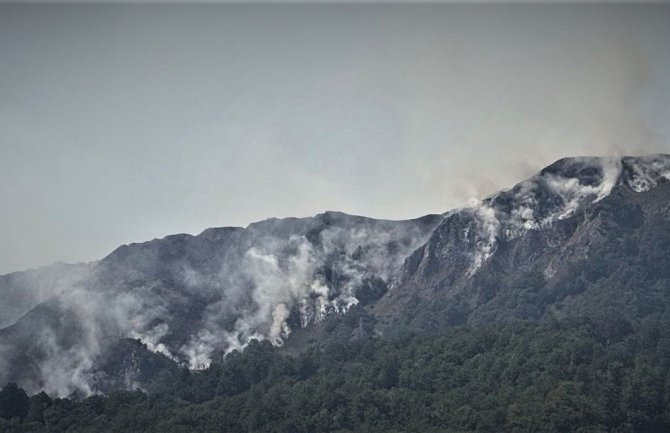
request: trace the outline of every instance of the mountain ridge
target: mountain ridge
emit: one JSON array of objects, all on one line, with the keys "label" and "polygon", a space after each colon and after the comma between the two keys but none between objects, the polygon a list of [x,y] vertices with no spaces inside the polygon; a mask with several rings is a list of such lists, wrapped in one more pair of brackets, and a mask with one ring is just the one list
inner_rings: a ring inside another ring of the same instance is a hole
[{"label": "mountain ridge", "polygon": [[[511,267],[518,273],[531,274],[544,285],[563,285],[560,272],[580,261],[589,261],[588,253],[598,245],[610,242],[606,235],[622,233],[630,228],[639,229],[644,223],[640,221],[643,217],[659,216],[663,225],[670,215],[670,207],[659,205],[670,201],[670,158],[665,154],[642,159],[651,162],[655,177],[647,178],[633,177],[631,173],[639,174],[636,158],[622,158],[616,176],[607,177],[604,169],[594,170],[593,159],[587,159],[587,164],[574,165],[584,159],[564,159],[558,161],[536,175],[510,189],[493,195],[482,201],[485,211],[482,223],[477,221],[478,208],[467,210],[474,218],[464,218],[463,213],[457,212],[448,217],[435,229],[428,242],[411,256],[406,267],[402,272],[404,281],[395,293],[391,289],[380,302],[382,312],[387,304],[396,306],[404,291],[407,303],[421,292],[428,305],[438,300],[451,306],[458,305],[462,307],[454,316],[474,314],[480,307],[472,304],[472,297],[466,306],[457,299],[460,294],[481,292],[481,286],[489,286],[488,290],[499,290],[507,275],[506,269]],[[540,183],[539,195],[542,199],[529,201],[541,204],[539,215],[544,221],[527,225],[520,224],[514,212],[527,203],[528,182]],[[565,189],[553,188],[551,182],[545,182],[544,176],[554,176],[556,168],[569,175],[576,172],[564,169],[567,164],[569,169],[588,169],[585,184],[573,182],[569,177],[562,178],[577,194],[565,194]],[[471,272],[473,263],[478,264],[477,249],[474,254],[463,247],[463,243],[478,244],[479,250],[493,257],[491,263],[484,262],[485,273],[479,276]],[[467,234],[483,225],[496,229],[482,236],[467,239]],[[609,227],[602,229],[602,212],[622,213],[605,220]],[[506,311],[512,317],[519,319],[539,318],[540,313],[519,316]],[[499,276],[495,282],[487,281],[487,274]],[[463,323],[463,317],[459,319],[443,319]],[[510,199],[516,199],[515,206],[509,206]],[[602,184],[609,183],[603,195]],[[521,232],[510,228],[524,228]],[[499,247],[500,254],[495,254]]]},{"label": "mountain ridge", "polygon": [[[88,393],[105,386],[93,380],[106,340],[121,337],[139,338],[149,350],[198,369],[208,366],[211,360],[256,339],[266,339],[279,346],[290,340],[318,339],[328,335],[331,322],[351,310],[355,319],[342,329],[338,338],[368,338],[374,335],[391,335],[403,329],[429,333],[458,324],[512,320],[539,320],[548,315],[564,314],[561,310],[584,294],[606,289],[588,273],[593,265],[592,252],[620,246],[607,235],[625,236],[630,248],[665,234],[670,198],[670,155],[653,155],[642,157],[560,159],[512,188],[492,194],[473,206],[409,220],[393,221],[329,212],[306,218],[267,219],[241,227],[209,228],[196,235],[182,234],[121,246],[85,270],[80,279],[65,280],[63,291],[51,290],[52,297],[35,298],[35,307],[12,325],[0,330],[0,363],[7,367],[3,380],[16,380],[33,390],[44,389],[63,395],[78,390]],[[8,352],[33,353],[34,360],[26,365]],[[82,337],[78,340],[64,338],[56,328]],[[638,266],[652,268],[641,253]],[[66,358],[76,361],[61,365],[53,361]],[[44,378],[51,370],[58,381]],[[586,306],[598,302],[589,298]],[[0,284],[4,294],[9,286]]]}]

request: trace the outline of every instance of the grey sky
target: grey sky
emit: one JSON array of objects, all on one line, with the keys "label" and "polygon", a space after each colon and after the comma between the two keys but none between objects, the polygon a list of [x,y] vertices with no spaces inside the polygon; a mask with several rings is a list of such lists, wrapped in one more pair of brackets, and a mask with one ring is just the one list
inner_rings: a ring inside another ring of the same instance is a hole
[{"label": "grey sky", "polygon": [[120,244],[181,232],[196,233],[210,226],[241,225],[271,216],[306,216],[330,209],[384,218],[406,218],[449,209],[513,183],[563,155],[670,152],[670,5],[446,5],[214,5],[204,6],[54,5],[0,6],[0,273],[61,261],[84,261],[99,258]]}]

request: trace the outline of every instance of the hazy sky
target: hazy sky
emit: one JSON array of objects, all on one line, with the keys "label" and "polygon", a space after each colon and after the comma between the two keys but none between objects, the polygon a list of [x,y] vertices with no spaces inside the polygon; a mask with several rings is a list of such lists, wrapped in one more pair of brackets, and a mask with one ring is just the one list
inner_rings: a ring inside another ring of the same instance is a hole
[{"label": "hazy sky", "polygon": [[272,216],[304,216],[330,210],[396,219],[446,211],[520,180],[553,160],[570,155],[670,152],[670,5],[626,5],[301,5],[262,6],[0,5],[0,273],[61,261],[85,261],[100,258],[118,245],[181,232],[197,233],[210,226],[241,225]]}]

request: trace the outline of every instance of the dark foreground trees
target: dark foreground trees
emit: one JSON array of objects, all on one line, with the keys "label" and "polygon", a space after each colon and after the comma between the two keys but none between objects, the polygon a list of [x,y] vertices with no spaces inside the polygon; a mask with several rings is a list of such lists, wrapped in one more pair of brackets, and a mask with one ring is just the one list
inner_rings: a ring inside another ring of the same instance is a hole
[{"label": "dark foreground trees", "polygon": [[0,391],[0,417],[6,420],[10,420],[16,418],[22,421],[27,417],[30,404],[30,400],[25,391],[19,387],[14,383],[8,383]]},{"label": "dark foreground trees", "polygon": [[147,384],[145,392],[116,392],[106,396],[92,396],[82,400],[52,399],[41,393],[28,400],[18,387],[9,385],[2,390],[3,419],[0,423],[2,432],[291,432],[459,432],[466,431],[499,432],[670,432],[670,320],[648,318],[634,325],[613,320],[608,324],[596,318],[547,323],[519,323],[496,327],[455,328],[437,336],[405,336],[394,341],[370,340],[322,345],[299,355],[287,355],[265,343],[253,343],[242,353],[234,353],[206,370],[163,377]]}]

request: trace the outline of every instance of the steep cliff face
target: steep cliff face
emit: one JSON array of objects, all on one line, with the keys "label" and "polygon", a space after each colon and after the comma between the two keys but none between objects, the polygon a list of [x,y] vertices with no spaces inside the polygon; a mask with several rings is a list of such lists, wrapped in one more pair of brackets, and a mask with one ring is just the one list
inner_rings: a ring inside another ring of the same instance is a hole
[{"label": "steep cliff face", "polygon": [[409,332],[436,332],[455,325],[600,315],[613,311],[632,319],[670,312],[670,156],[658,155],[638,158],[569,158],[560,160],[512,188],[490,196],[474,206],[408,221],[386,221],[329,212],[309,218],[270,219],[242,228],[213,228],[196,236],[176,235],[143,243],[122,246],[98,262],[77,266],[63,266],[0,277],[0,290],[8,302],[0,311],[0,381],[16,380],[31,391],[44,390],[63,395],[75,391],[87,393],[138,383],[157,369],[178,363],[200,369],[224,354],[260,338],[295,351],[330,338],[359,339]]},{"label": "steep cliff face", "polygon": [[642,289],[665,279],[667,272],[660,264],[668,261],[660,252],[669,251],[670,219],[670,157],[659,155],[641,158],[570,158],[558,161],[528,180],[484,200],[478,206],[451,212],[434,231],[427,242],[409,257],[403,267],[398,284],[380,300],[374,311],[383,322],[402,320],[412,328],[426,330],[446,325],[477,321],[500,321],[538,319],[548,315],[562,315],[594,310],[594,302],[622,306],[621,284],[609,284],[613,293],[604,293],[605,287],[600,288],[601,298],[595,298],[596,287],[607,286],[606,279],[627,271],[639,271],[637,281],[627,281],[640,289],[636,297],[648,299],[653,293]]}]

